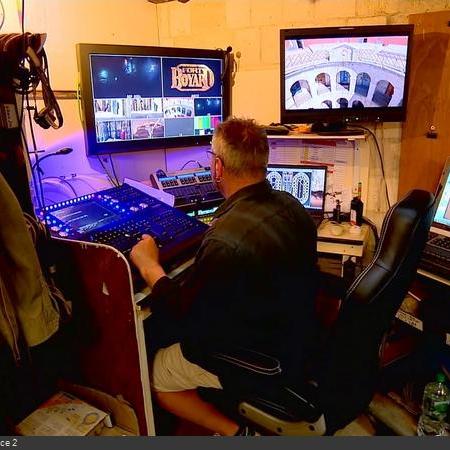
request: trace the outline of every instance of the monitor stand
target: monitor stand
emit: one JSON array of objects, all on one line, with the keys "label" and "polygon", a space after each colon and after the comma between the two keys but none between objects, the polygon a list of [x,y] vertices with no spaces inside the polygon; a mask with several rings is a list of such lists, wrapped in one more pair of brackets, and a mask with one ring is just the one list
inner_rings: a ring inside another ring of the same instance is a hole
[{"label": "monitor stand", "polygon": [[338,133],[344,131],[347,127],[345,123],[341,121],[338,121],[334,122],[314,122],[311,127],[311,132],[315,133],[326,132],[333,132]]},{"label": "monitor stand", "polygon": [[322,135],[344,136],[349,135],[360,135],[364,134],[364,131],[359,129],[348,129],[346,123],[341,121],[335,122],[316,122],[312,124],[311,128],[311,132]]}]

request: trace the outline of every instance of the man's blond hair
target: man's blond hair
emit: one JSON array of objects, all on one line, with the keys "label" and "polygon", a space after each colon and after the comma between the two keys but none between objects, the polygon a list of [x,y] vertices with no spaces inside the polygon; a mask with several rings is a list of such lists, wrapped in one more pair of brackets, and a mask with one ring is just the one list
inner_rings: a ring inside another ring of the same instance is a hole
[{"label": "man's blond hair", "polygon": [[269,147],[266,134],[264,128],[251,119],[245,119],[232,117],[218,125],[215,130],[212,143],[214,152],[223,162],[225,170],[235,176],[265,176],[269,155]]}]

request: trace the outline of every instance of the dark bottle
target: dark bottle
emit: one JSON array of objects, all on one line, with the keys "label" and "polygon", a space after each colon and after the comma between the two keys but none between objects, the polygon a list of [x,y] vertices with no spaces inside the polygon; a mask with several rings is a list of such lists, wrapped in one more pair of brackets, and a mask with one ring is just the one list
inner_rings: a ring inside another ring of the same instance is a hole
[{"label": "dark bottle", "polygon": [[334,209],[333,210],[333,221],[340,223],[341,221],[341,208],[340,201],[338,200],[336,200],[336,205]]},{"label": "dark bottle", "polygon": [[359,227],[362,223],[363,211],[363,203],[358,196],[357,196],[352,199],[350,207],[350,221],[352,225],[359,225]]}]

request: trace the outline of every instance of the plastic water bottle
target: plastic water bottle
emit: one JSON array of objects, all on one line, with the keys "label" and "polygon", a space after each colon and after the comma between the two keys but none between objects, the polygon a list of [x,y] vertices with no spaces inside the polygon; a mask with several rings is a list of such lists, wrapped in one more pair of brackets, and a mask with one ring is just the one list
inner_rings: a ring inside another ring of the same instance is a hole
[{"label": "plastic water bottle", "polygon": [[424,391],[422,409],[422,414],[419,419],[417,433],[420,436],[443,436],[445,433],[445,421],[450,400],[449,389],[446,387],[445,382],[446,378],[444,374],[438,373],[436,377],[436,381],[427,384]]}]

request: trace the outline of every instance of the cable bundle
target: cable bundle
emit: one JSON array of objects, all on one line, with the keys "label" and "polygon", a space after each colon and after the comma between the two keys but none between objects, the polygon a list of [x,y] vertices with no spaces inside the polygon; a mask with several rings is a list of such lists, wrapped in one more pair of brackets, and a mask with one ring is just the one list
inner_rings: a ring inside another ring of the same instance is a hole
[{"label": "cable bundle", "polygon": [[0,75],[0,82],[10,84],[15,91],[25,97],[32,93],[36,105],[36,89],[40,83],[41,85],[44,107],[38,111],[36,107],[33,119],[40,126],[45,129],[50,128],[59,129],[63,124],[63,119],[61,111],[51,88],[48,69],[48,63],[45,51],[43,47],[46,38],[46,34],[33,34],[28,32],[26,33],[15,33],[0,35],[0,66],[4,68]]}]

